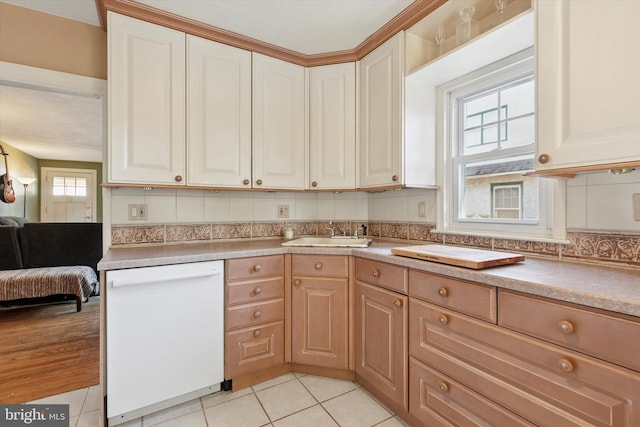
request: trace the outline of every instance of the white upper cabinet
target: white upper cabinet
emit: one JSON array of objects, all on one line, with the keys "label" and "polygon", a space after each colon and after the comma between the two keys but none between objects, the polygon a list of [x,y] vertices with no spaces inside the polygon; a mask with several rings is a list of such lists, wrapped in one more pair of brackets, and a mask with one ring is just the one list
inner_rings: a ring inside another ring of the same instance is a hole
[{"label": "white upper cabinet", "polygon": [[403,33],[400,32],[362,59],[359,66],[360,106],[360,136],[359,161],[360,165],[359,184],[361,188],[395,185],[401,185],[403,176],[402,163],[403,128],[402,124],[403,90],[403,56],[404,44]]},{"label": "white upper cabinet", "polygon": [[305,189],[306,177],[307,144],[306,131],[306,85],[305,68],[291,63],[254,53],[253,60],[253,187],[275,189]]},{"label": "white upper cabinet", "polygon": [[109,90],[109,146],[108,150],[109,182],[118,183],[132,182],[146,184],[185,185],[185,34],[180,32],[117,14],[108,13],[109,44],[108,48],[109,62],[108,80]]},{"label": "white upper cabinet", "polygon": [[251,188],[251,56],[250,52],[200,38],[187,35],[187,121],[188,125],[187,180],[188,185],[212,185],[224,187]]},{"label": "white upper cabinet", "polygon": [[536,21],[537,131],[537,169],[541,171],[577,167],[576,171],[601,169],[630,161],[640,165],[640,68],[640,1],[582,0],[555,1],[535,1]]},{"label": "white upper cabinet", "polygon": [[339,64],[315,67],[310,69],[310,108],[309,177],[311,189],[355,189],[356,145],[356,106],[355,63]]}]

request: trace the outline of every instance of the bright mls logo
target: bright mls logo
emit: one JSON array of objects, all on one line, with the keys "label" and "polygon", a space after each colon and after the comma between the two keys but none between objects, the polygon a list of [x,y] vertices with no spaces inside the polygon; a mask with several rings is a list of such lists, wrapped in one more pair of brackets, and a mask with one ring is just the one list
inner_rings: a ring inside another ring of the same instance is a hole
[{"label": "bright mls logo", "polygon": [[24,404],[4,405],[0,404],[0,427],[26,426],[43,427],[69,427],[69,405],[36,405]]}]

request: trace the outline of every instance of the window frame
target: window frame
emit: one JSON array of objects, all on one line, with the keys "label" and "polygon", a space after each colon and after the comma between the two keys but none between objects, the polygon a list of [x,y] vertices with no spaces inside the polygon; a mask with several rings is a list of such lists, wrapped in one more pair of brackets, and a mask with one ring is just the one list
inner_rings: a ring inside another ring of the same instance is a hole
[{"label": "window frame", "polygon": [[[464,128],[464,124],[454,118],[460,117],[459,106],[451,94],[464,92],[471,93],[469,88],[498,86],[510,80],[532,74],[535,70],[533,54],[533,48],[528,48],[437,87],[436,125],[436,137],[439,161],[438,176],[438,198],[436,232],[446,234],[458,234],[511,239],[556,242],[566,243],[565,201],[566,197],[565,183],[562,179],[550,178],[539,178],[539,186],[542,190],[539,199],[539,221],[520,220],[516,221],[487,219],[458,218],[461,194],[459,190],[460,178],[460,166],[457,152],[459,148],[457,135]],[[531,146],[527,146],[510,148],[507,158],[531,152]],[[472,160],[474,155],[466,155],[466,161]],[[535,156],[535,142],[533,150]]]}]

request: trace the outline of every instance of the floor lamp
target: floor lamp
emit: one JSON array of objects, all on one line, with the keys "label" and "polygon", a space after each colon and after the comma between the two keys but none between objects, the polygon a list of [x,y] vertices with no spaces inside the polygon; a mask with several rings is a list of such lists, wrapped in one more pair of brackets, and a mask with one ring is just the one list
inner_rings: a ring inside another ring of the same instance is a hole
[{"label": "floor lamp", "polygon": [[24,177],[16,177],[17,180],[23,185],[24,189],[24,193],[23,208],[24,216],[26,219],[27,215],[26,205],[27,199],[27,189],[29,185],[36,181],[36,178]]}]

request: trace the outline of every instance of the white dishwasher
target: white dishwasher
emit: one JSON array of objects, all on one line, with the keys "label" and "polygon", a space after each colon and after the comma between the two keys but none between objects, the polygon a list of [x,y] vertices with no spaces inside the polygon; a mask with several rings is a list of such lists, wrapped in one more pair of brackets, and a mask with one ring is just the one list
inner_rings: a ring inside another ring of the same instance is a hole
[{"label": "white dishwasher", "polygon": [[106,272],[106,345],[107,417],[111,426],[179,403],[217,391],[224,378],[224,261],[213,261],[109,271]]}]

